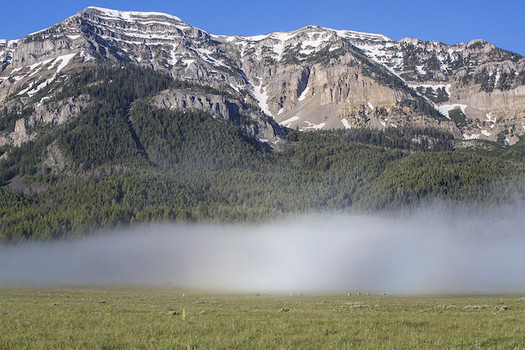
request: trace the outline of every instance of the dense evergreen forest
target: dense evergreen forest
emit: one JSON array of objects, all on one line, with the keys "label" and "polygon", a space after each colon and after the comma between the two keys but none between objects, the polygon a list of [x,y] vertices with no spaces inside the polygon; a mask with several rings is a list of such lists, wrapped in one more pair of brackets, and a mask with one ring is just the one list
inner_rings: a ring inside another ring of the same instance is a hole
[{"label": "dense evergreen forest", "polygon": [[[239,121],[215,119],[202,111],[173,111],[153,108],[149,101],[152,95],[164,89],[189,87],[186,83],[175,81],[164,75],[148,69],[128,66],[116,68],[104,67],[86,69],[69,78],[56,98],[63,99],[84,94],[93,100],[78,116],[64,125],[46,128],[41,136],[16,148],[2,147],[0,153],[9,155],[0,162],[0,242],[30,239],[44,240],[73,237],[105,228],[119,227],[137,223],[174,221],[179,222],[258,222],[297,212],[332,211],[375,211],[417,206],[432,200],[440,200],[452,205],[471,203],[488,207],[523,199],[525,195],[524,171],[525,159],[525,139],[512,146],[486,142],[470,148],[460,148],[450,135],[439,130],[391,128],[383,131],[366,129],[302,132],[284,129],[281,142],[273,146],[260,142],[243,132]],[[12,128],[12,117],[6,112],[1,116],[3,128]],[[50,154],[61,161],[49,162]]]}]

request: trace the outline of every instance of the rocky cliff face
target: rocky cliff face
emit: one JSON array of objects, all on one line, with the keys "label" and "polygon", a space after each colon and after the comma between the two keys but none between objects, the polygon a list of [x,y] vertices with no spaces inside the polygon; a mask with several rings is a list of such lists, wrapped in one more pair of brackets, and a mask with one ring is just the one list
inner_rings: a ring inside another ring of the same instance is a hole
[{"label": "rocky cliff face", "polygon": [[0,135],[0,146],[11,144],[15,146],[19,146],[23,143],[32,139],[37,136],[39,131],[46,127],[63,124],[80,113],[89,103],[89,96],[80,96],[59,101],[42,102],[37,104],[31,114],[27,117],[16,120],[13,132],[4,131],[4,135]]},{"label": "rocky cliff face", "polygon": [[0,72],[1,72],[6,69],[6,68],[12,61],[12,57],[14,49],[16,46],[18,41],[16,40],[0,40]]},{"label": "rocky cliff face", "polygon": [[437,42],[423,42],[417,39],[407,38],[397,42],[393,41],[386,45],[362,44],[360,48],[377,62],[382,64],[405,81],[410,87],[433,103],[444,116],[455,120],[466,139],[473,138],[482,138],[495,140],[497,134],[504,132],[509,142],[515,141],[517,135],[523,134],[525,111],[523,88],[525,81],[525,59],[520,55],[499,49],[484,40],[475,40],[467,44],[462,43],[450,46]]},{"label": "rocky cliff face", "polygon": [[261,142],[274,142],[278,141],[278,136],[280,132],[260,110],[249,106],[237,99],[225,96],[220,94],[208,93],[194,88],[181,90],[166,90],[155,96],[152,101],[153,105],[160,109],[183,110],[201,110],[209,113],[214,119],[220,119],[238,124],[250,135],[255,135]]},{"label": "rocky cliff face", "polygon": [[[276,141],[278,131],[267,124],[264,115],[274,118],[281,125],[302,130],[337,128],[368,127],[380,128],[405,126],[438,127],[450,131],[459,138],[482,138],[494,140],[503,133],[510,144],[525,132],[525,57],[499,49],[482,40],[449,46],[438,42],[425,42],[411,38],[395,41],[381,35],[335,30],[312,26],[289,32],[279,32],[251,37],[231,37],[211,35],[182,21],[178,17],[157,13],[122,12],[91,7],[54,26],[16,41],[0,41],[0,105],[11,111],[53,100],[53,94],[70,73],[82,66],[104,62],[140,65],[169,73],[176,79],[213,87],[224,92],[224,96],[196,91],[172,91],[156,97],[154,102],[160,107],[181,109],[200,108],[230,120],[235,112],[250,122],[249,133],[262,140]],[[55,120],[57,124],[71,118],[81,105],[72,102],[71,115],[64,116],[63,107],[55,107],[56,116],[39,117],[37,107],[34,114],[16,122],[15,130],[0,130],[0,142],[16,144],[25,141],[34,129],[35,120]]]}]

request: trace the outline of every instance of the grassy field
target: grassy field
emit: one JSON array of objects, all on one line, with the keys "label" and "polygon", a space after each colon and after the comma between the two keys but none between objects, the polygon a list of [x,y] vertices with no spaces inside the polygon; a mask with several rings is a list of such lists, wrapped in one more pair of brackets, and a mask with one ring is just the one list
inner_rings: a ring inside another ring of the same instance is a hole
[{"label": "grassy field", "polygon": [[429,296],[421,297],[366,295],[290,295],[206,293],[167,288],[118,287],[112,288],[22,288],[0,287],[0,349],[62,349],[66,348],[111,349],[337,349],[374,348],[396,349],[467,348],[525,348],[525,298],[518,296],[475,295],[471,296]]}]

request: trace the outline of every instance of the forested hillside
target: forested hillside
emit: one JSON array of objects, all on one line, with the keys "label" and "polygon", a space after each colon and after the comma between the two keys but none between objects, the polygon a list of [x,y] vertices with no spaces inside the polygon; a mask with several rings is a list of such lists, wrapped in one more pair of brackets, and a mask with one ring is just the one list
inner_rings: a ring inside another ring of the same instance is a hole
[{"label": "forested hillside", "polygon": [[[77,117],[58,127],[44,126],[38,137],[17,147],[3,146],[0,153],[0,240],[51,239],[81,235],[101,229],[146,222],[177,221],[257,222],[297,212],[386,210],[417,205],[436,198],[452,205],[470,203],[488,206],[524,199],[525,187],[523,181],[525,156],[524,139],[512,146],[489,142],[463,150],[447,132],[431,129],[389,128],[385,130],[358,129],[306,132],[284,129],[279,142],[273,145],[257,140],[243,131],[242,125],[250,121],[239,119],[223,120],[201,111],[176,111],[154,107],[150,99],[162,90],[188,87],[187,83],[172,80],[166,75],[147,69],[130,66],[116,67],[85,68],[69,78],[56,99],[85,95],[92,101]],[[2,129],[14,128],[14,117],[4,111],[0,118]],[[39,100],[44,91],[33,97]]]}]

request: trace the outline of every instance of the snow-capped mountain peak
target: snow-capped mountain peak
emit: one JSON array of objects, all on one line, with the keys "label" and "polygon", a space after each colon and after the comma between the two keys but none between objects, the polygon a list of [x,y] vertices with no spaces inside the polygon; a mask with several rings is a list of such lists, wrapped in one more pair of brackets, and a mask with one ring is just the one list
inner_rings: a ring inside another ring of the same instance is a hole
[{"label": "snow-capped mountain peak", "polygon": [[174,20],[178,21],[182,21],[180,18],[173,15],[168,14],[159,12],[147,12],[125,11],[121,11],[115,10],[99,7],[93,6],[89,6],[83,11],[88,11],[92,10],[97,11],[109,17],[117,18],[127,20],[135,20],[143,18],[152,17],[163,17]]},{"label": "snow-capped mountain peak", "polygon": [[25,104],[44,89],[60,83],[61,77],[86,65],[105,63],[139,65],[168,73],[176,79],[199,85],[211,86],[254,106],[284,125],[303,130],[327,128],[373,127],[382,128],[406,125],[445,128],[459,137],[477,135],[481,138],[495,139],[497,133],[513,127],[517,134],[525,130],[525,60],[522,56],[499,49],[483,40],[474,40],[467,44],[448,45],[435,41],[424,42],[415,38],[407,38],[397,41],[380,34],[365,33],[348,30],[336,30],[313,25],[287,32],[276,32],[253,36],[231,36],[213,35],[186,23],[176,16],[154,12],[119,11],[97,7],[89,7],[60,23],[16,41],[0,40],[0,102],[16,96],[18,103]]}]

